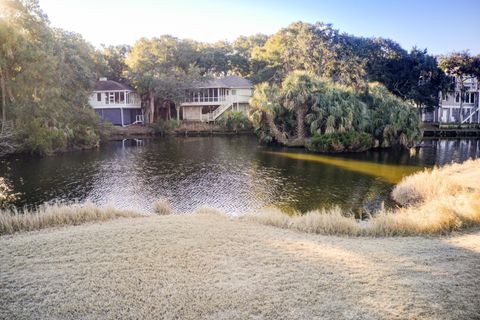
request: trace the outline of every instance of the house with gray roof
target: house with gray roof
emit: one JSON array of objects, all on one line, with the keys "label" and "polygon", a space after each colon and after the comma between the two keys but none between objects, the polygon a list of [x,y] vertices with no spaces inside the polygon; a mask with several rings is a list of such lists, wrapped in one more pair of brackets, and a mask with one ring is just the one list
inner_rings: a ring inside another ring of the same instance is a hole
[{"label": "house with gray roof", "polygon": [[221,78],[213,79],[199,83],[192,88],[188,90],[185,101],[181,105],[180,110],[182,119],[188,121],[194,121],[211,122],[216,120],[228,111],[236,111],[244,113],[246,115],[249,109],[249,101],[253,92],[253,84],[247,79],[237,76],[227,76]]},{"label": "house with gray roof", "polygon": [[100,117],[105,121],[111,122],[115,125],[125,126],[135,123],[143,123],[143,115],[140,98],[132,88],[124,84],[104,78],[100,78],[95,85],[89,100],[89,103]]}]

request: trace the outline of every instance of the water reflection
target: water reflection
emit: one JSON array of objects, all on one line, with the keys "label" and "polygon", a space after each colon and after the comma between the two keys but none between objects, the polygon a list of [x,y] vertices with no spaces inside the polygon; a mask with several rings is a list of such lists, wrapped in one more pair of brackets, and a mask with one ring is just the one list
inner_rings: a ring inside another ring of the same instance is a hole
[{"label": "water reflection", "polygon": [[314,155],[292,150],[260,146],[254,136],[230,137],[167,138],[154,140],[125,140],[108,143],[98,150],[71,153],[45,158],[26,156],[18,156],[0,160],[0,174],[12,182],[15,192],[22,192],[17,202],[18,206],[35,205],[50,201],[81,201],[90,200],[100,204],[111,203],[121,207],[150,211],[154,201],[162,196],[170,199],[177,212],[190,212],[203,205],[208,205],[232,213],[240,213],[263,207],[274,206],[289,210],[305,211],[332,205],[339,205],[346,209],[359,210],[373,210],[387,199],[391,188],[402,176],[424,167],[480,156],[479,140],[425,140],[417,152],[412,154],[405,150],[387,150],[337,156]]}]

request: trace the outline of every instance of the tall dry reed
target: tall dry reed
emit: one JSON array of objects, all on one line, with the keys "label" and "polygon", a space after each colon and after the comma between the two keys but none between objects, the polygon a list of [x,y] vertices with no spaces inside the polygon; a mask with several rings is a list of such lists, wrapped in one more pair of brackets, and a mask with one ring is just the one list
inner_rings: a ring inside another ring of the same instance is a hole
[{"label": "tall dry reed", "polygon": [[72,204],[68,205],[64,204],[49,204],[40,206],[33,210],[25,210],[21,212],[17,210],[0,210],[0,235],[14,233],[20,231],[28,231],[41,229],[49,227],[68,225],[79,225],[87,222],[102,221],[123,217],[136,217],[141,215],[132,211],[117,209],[111,206],[100,207],[92,203],[87,203],[83,204]]}]

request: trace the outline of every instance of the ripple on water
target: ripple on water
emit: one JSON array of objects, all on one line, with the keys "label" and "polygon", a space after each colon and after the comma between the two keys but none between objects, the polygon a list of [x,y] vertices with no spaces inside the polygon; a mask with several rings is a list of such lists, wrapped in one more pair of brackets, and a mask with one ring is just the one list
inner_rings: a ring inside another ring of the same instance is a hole
[{"label": "ripple on water", "polygon": [[143,147],[132,143],[112,142],[97,150],[71,153],[42,158],[29,156],[18,156],[1,160],[0,175],[12,182],[15,191],[23,193],[16,204],[20,206],[40,204],[49,201],[81,201],[90,200],[100,204],[111,203],[120,207],[150,211],[154,202],[160,198],[168,198],[177,212],[190,212],[202,206],[208,205],[233,214],[274,206],[289,210],[306,211],[326,206],[339,205],[347,209],[360,210],[376,208],[387,199],[392,186],[405,176],[426,166],[464,160],[480,156],[480,140],[426,140],[414,154],[404,150],[388,150],[333,156],[316,155],[292,150],[259,146],[254,136],[232,137],[168,138],[145,141]]}]

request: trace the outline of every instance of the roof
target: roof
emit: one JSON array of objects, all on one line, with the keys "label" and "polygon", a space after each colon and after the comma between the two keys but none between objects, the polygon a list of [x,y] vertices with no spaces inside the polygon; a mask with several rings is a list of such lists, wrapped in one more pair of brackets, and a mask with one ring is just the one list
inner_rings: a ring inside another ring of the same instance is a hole
[{"label": "roof", "polygon": [[205,82],[200,83],[195,87],[202,88],[252,88],[253,86],[252,82],[250,80],[237,76],[227,76],[225,77],[209,80]]},{"label": "roof", "polygon": [[109,80],[100,80],[96,82],[94,89],[94,91],[110,91],[123,90],[134,91],[132,88],[127,85],[115,81]]}]

